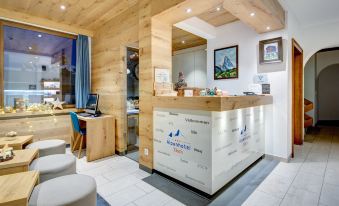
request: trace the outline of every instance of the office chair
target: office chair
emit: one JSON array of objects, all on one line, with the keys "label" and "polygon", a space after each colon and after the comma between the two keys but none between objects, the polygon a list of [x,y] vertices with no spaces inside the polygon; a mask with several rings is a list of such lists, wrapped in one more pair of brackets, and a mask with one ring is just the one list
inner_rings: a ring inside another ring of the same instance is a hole
[{"label": "office chair", "polygon": [[79,120],[76,113],[72,112],[70,112],[71,120],[72,120],[73,130],[76,134],[75,139],[75,141],[71,148],[72,152],[74,151],[77,144],[80,138],[80,144],[79,148],[78,159],[80,159],[80,157],[82,150],[83,139],[86,137],[86,129],[82,129],[80,126]]}]

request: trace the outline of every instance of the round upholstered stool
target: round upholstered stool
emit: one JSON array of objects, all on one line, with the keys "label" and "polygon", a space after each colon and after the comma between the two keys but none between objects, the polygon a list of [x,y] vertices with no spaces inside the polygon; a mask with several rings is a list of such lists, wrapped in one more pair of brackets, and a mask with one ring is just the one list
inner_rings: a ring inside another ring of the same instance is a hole
[{"label": "round upholstered stool", "polygon": [[40,175],[39,174],[40,182],[40,183],[44,182],[48,180],[62,176],[73,174],[76,174],[76,159],[73,155],[67,154],[58,154],[54,155],[51,155],[38,158],[33,161],[29,167],[29,170],[34,170],[39,171]]},{"label": "round upholstered stool", "polygon": [[30,198],[29,203],[30,206],[55,206],[59,205],[80,206],[96,206],[96,183],[93,177],[77,174],[73,174],[52,179],[42,183],[36,186],[33,191]]},{"label": "round upholstered stool", "polygon": [[38,141],[30,144],[26,146],[26,149],[39,149],[39,157],[56,154],[65,154],[66,145],[64,140],[60,140],[56,139],[54,140],[48,140]]}]

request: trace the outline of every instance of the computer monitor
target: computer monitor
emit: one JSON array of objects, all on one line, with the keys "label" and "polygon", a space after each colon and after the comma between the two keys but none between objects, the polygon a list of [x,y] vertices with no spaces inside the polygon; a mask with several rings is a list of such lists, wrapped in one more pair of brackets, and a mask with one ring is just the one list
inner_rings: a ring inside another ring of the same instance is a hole
[{"label": "computer monitor", "polygon": [[89,93],[87,102],[85,112],[91,114],[97,114],[99,112],[98,107],[99,99],[99,95],[97,94],[90,94]]}]

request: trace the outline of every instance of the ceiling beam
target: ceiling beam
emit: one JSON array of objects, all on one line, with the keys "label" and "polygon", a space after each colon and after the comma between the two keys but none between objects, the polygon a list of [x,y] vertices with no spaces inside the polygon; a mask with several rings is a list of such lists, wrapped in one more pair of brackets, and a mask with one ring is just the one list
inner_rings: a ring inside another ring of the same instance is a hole
[{"label": "ceiling beam", "polygon": [[94,33],[93,31],[74,26],[66,24],[60,23],[43,18],[38,17],[23,13],[0,8],[0,19],[8,20],[16,22],[30,25],[44,28],[57,31],[69,33],[74,34],[80,34],[88,36],[93,37]]},{"label": "ceiling beam", "polygon": [[257,33],[263,33],[278,30],[285,28],[285,11],[277,0],[224,0],[223,7],[232,14],[251,27],[254,28]]},{"label": "ceiling beam", "polygon": [[[223,0],[185,0],[185,1],[174,6],[154,16],[154,18],[158,19],[160,21],[165,22],[171,25],[172,25],[179,22],[194,16],[200,15],[202,13],[210,9],[215,7],[215,8],[223,2]],[[190,11],[186,13],[187,9],[190,9]]]}]

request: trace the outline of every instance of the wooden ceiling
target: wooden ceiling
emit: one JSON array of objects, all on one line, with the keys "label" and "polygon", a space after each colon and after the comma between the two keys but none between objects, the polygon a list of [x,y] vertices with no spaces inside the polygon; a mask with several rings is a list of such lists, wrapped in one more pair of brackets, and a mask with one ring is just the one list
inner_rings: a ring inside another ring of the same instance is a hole
[{"label": "wooden ceiling", "polygon": [[[128,9],[130,7],[136,4],[139,0],[1,0],[0,4],[0,8],[12,11],[19,12],[23,14],[28,14],[33,16],[42,18],[50,20],[59,23],[80,27],[86,29],[91,30],[95,29],[109,20],[117,16]],[[67,8],[63,11],[59,6],[63,5]]]},{"label": "wooden ceiling", "polygon": [[238,18],[234,16],[223,8],[223,7],[222,3],[221,5],[215,7],[197,16],[198,17],[203,20],[216,27],[230,23],[238,20]]},{"label": "wooden ceiling", "polygon": [[207,44],[207,40],[183,30],[173,26],[172,35],[172,51],[174,52],[180,50],[194,47]]}]

